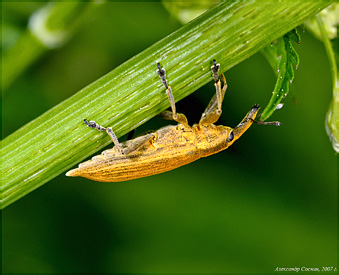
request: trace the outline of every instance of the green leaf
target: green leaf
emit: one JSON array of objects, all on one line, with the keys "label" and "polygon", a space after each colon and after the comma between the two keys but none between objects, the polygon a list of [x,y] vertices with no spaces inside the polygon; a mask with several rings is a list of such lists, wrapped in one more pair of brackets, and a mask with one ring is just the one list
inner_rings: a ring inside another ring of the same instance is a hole
[{"label": "green leaf", "polygon": [[286,97],[289,91],[289,87],[292,82],[294,78],[294,69],[298,67],[299,63],[299,57],[292,44],[292,40],[300,44],[300,37],[296,29],[294,29],[281,37],[269,46],[265,47],[262,52],[265,55],[272,67],[276,72],[277,76],[277,80],[270,101],[261,114],[260,121],[264,121],[268,119],[274,112],[278,107],[278,105],[284,97]]},{"label": "green leaf", "polygon": [[166,69],[168,79],[173,91],[176,102],[212,80],[210,69],[214,58],[220,63],[222,72],[234,66],[257,52],[271,42],[285,34],[328,5],[328,3],[315,2],[299,3],[242,2],[223,2],[213,8],[194,20],[119,66],[109,73],[86,87],[73,96],[43,114],[3,140],[1,149],[2,167],[1,204],[2,208],[9,205],[73,166],[102,148],[111,142],[107,134],[89,130],[83,123],[84,118],[92,119],[105,126],[112,126],[118,137],[130,131],[169,107],[166,93],[156,71],[156,63],[160,62]]}]

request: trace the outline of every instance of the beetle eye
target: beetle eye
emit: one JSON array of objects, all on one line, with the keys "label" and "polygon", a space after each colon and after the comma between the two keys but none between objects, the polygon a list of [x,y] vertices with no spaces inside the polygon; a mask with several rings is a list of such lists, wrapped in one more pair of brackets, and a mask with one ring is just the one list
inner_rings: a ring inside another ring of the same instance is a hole
[{"label": "beetle eye", "polygon": [[229,142],[233,140],[234,139],[234,135],[232,130],[227,138],[228,143]]}]

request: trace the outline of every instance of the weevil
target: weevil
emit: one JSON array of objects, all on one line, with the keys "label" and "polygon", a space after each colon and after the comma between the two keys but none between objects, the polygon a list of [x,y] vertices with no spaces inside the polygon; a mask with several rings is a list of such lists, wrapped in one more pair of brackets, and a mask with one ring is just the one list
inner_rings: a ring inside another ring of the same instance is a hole
[{"label": "weevil", "polygon": [[178,125],[172,125],[161,128],[155,132],[146,134],[137,138],[123,142],[119,142],[111,127],[105,128],[93,121],[83,120],[88,127],[101,131],[106,131],[113,141],[115,146],[111,149],[105,151],[100,155],[94,157],[90,160],[80,164],[78,168],[68,171],[66,176],[78,176],[102,182],[119,182],[154,175],[174,169],[192,162],[200,158],[211,155],[226,149],[230,146],[251,126],[255,119],[259,110],[259,105],[254,105],[241,122],[234,128],[226,126],[213,124],[219,119],[222,112],[222,104],[227,87],[225,76],[218,73],[220,65],[214,60],[211,68],[216,92],[202,115],[198,124],[190,126],[185,115],[177,112],[171,87],[168,84],[165,74],[165,69],[161,67],[159,63],[157,65],[157,72],[165,88],[171,107],[171,111],[165,111],[160,114],[161,117],[178,122]]}]

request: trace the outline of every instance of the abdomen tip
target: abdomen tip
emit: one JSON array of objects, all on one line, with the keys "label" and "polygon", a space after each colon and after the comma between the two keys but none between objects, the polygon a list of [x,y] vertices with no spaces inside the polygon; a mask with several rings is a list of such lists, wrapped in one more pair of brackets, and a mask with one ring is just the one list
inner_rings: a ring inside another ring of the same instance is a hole
[{"label": "abdomen tip", "polygon": [[73,170],[69,170],[65,175],[71,177],[77,176],[77,169],[71,169]]}]

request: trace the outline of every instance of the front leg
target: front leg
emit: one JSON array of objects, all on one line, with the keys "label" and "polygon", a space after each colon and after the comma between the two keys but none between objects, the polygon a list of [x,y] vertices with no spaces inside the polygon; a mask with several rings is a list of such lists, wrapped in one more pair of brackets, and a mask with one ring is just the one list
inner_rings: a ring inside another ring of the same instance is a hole
[{"label": "front leg", "polygon": [[227,87],[226,79],[222,73],[219,78],[218,71],[220,66],[221,65],[216,63],[216,60],[213,60],[213,65],[211,68],[213,74],[213,78],[215,81],[216,93],[211,100],[208,105],[201,117],[199,124],[202,125],[207,125],[215,123],[219,118],[222,112],[222,103]]}]

